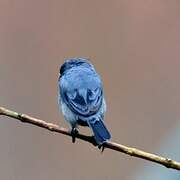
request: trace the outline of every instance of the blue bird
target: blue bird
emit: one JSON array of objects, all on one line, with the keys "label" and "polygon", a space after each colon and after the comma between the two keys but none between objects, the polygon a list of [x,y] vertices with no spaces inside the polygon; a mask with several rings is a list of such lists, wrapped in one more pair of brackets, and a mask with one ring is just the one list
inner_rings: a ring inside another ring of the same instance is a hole
[{"label": "blue bird", "polygon": [[69,124],[71,128],[72,138],[72,142],[75,142],[75,137],[78,132],[78,125],[85,126],[89,126],[93,132],[95,141],[96,141],[97,145],[102,145],[103,143],[111,138],[111,136],[104,123],[104,114],[106,110],[106,105],[104,97],[103,90],[102,82],[100,77],[95,70],[93,66],[87,59],[81,58],[70,58],[72,59],[67,59],[64,63],[60,68],[60,75],[58,81],[58,89],[59,87],[58,96],[58,103],[61,108],[63,115],[65,119]]}]

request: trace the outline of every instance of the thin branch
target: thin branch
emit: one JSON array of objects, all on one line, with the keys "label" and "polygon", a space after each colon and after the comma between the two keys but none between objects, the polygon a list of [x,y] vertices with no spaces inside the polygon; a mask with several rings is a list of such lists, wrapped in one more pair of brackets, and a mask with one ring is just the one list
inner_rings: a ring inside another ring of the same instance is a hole
[{"label": "thin branch", "polygon": [[[168,158],[163,157],[153,154],[145,152],[146,151],[139,150],[135,148],[129,147],[119,144],[118,144],[114,142],[108,141],[103,144],[103,146],[106,148],[121,152],[131,156],[137,157],[143,159],[157,163],[162,165],[168,168],[177,169],[175,170],[180,170],[180,163],[175,161]],[[40,119],[35,118],[27,115],[25,114],[21,114],[11,110],[7,109],[3,107],[0,107],[0,115],[8,116],[15,119],[19,120],[24,123],[27,123],[32,124],[39,127],[47,129],[50,131],[60,133],[69,136],[71,136],[71,133],[66,129],[58,126],[58,125],[50,123],[48,123]],[[81,134],[77,134],[77,138],[90,143],[94,145],[96,144],[94,139],[92,136],[88,136]]]}]

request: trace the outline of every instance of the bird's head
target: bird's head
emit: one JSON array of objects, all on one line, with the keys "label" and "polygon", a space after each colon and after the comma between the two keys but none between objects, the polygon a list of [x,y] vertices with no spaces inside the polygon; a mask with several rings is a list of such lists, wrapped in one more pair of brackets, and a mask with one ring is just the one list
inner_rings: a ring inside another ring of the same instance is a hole
[{"label": "bird's head", "polygon": [[60,76],[62,76],[64,72],[74,67],[81,66],[83,66],[89,68],[93,68],[93,67],[89,60],[84,58],[69,58],[71,59],[66,59],[64,63],[61,65],[60,69],[59,73],[60,71]]}]

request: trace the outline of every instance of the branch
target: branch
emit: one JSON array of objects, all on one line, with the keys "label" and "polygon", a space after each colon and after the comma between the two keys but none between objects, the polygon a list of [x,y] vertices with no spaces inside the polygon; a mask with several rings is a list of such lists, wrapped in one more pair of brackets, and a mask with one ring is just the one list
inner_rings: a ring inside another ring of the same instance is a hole
[{"label": "branch", "polygon": [[[139,150],[135,148],[129,147],[119,144],[118,144],[114,142],[108,141],[103,144],[103,146],[106,148],[124,153],[128,155],[136,157],[150,161],[163,165],[168,168],[177,169],[175,170],[180,170],[180,163],[175,161],[168,158],[166,158],[153,154],[145,152],[146,151]],[[71,133],[66,129],[58,126],[58,125],[50,123],[48,123],[42,120],[29,116],[25,114],[21,114],[2,107],[0,107],[0,115],[8,116],[12,118],[16,119],[24,123],[27,123],[32,124],[39,127],[44,128],[50,131],[63,134],[69,136],[71,136]],[[92,136],[88,136],[81,134],[77,134],[76,138],[77,138],[90,143],[94,145],[96,144],[94,139]]]}]

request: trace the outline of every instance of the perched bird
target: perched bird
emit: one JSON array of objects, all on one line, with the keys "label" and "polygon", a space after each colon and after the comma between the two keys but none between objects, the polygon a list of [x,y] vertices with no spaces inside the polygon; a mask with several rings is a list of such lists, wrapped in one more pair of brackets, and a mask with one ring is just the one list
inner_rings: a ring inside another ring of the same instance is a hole
[{"label": "perched bird", "polygon": [[75,142],[75,137],[78,132],[77,127],[79,125],[84,126],[88,126],[92,129],[94,136],[97,145],[102,145],[105,141],[110,139],[111,136],[104,123],[104,114],[106,110],[106,105],[104,97],[103,90],[102,82],[100,77],[95,70],[93,66],[87,59],[81,58],[70,58],[72,59],[67,59],[64,63],[60,68],[60,75],[58,81],[58,89],[59,87],[58,96],[58,102],[61,109],[64,117],[66,121],[70,124],[72,136],[72,141]]}]

